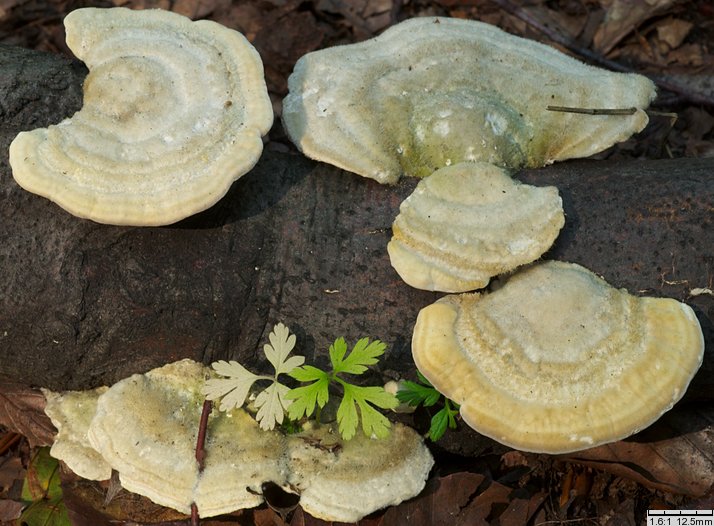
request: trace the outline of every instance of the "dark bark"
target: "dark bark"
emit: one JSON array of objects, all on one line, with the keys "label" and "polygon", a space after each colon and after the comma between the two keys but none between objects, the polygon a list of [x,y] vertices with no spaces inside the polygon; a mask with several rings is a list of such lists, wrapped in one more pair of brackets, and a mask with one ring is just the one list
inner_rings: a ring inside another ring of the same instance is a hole
[{"label": "dark bark", "polygon": [[[297,155],[266,151],[256,168],[235,183],[225,198],[209,210],[171,226],[156,228],[113,227],[75,218],[47,200],[25,192],[13,181],[7,162],[7,146],[18,131],[60,121],[80,106],[82,71],[78,64],[43,54],[0,48],[0,96],[3,126],[0,130],[0,266],[0,374],[29,385],[42,385],[56,390],[90,388],[185,357],[209,363],[217,359],[239,359],[254,370],[266,367],[259,350],[275,322],[283,322],[298,334],[298,351],[320,364],[330,343],[340,335],[352,341],[366,335],[389,344],[379,369],[384,377],[415,375],[409,348],[412,327],[418,310],[442,295],[410,289],[392,270],[386,251],[392,220],[417,181],[406,180],[391,188]],[[709,353],[714,346],[714,296],[689,294],[693,288],[711,288],[714,269],[714,160],[680,159],[621,163],[586,161],[564,163],[518,175],[526,183],[558,185],[565,203],[567,225],[547,257],[577,262],[605,277],[612,284],[640,294],[674,297],[693,305],[702,324]],[[690,391],[690,398],[711,398],[712,356],[708,356]]]}]

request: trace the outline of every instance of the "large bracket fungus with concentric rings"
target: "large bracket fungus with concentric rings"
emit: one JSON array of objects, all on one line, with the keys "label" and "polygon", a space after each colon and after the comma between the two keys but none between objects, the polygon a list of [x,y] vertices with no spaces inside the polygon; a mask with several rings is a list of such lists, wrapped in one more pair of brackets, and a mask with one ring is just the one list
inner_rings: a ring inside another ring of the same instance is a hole
[{"label": "large bracket fungus with concentric rings", "polygon": [[[643,76],[608,72],[582,63],[546,45],[516,37],[488,24],[458,19],[428,17],[406,20],[368,41],[316,51],[301,57],[289,79],[289,94],[284,100],[282,117],[289,137],[305,155],[382,182],[395,183],[402,174],[427,176],[442,167],[464,161],[483,161],[511,168],[541,166],[554,161],[589,156],[643,129],[649,119],[643,110],[655,96],[654,84]],[[584,108],[631,108],[631,115],[602,115],[586,116],[547,110],[551,105]]]},{"label": "large bracket fungus with concentric rings", "polygon": [[392,226],[393,236],[387,247],[392,265],[406,283],[417,288],[450,292],[461,292],[481,288],[487,285],[491,277],[514,269],[537,259],[552,245],[565,221],[561,199],[555,187],[542,188],[517,183],[502,168],[481,162],[459,164],[443,168],[419,182],[415,190],[400,206],[400,213]]},{"label": "large bracket fungus with concentric rings", "polygon": [[412,348],[415,364],[438,390],[461,405],[462,418],[478,432],[520,450],[550,453],[571,452],[622,439],[650,425],[680,399],[703,360],[704,343],[701,329],[691,307],[670,298],[635,297],[612,287],[580,265],[548,261],[519,271],[494,293],[448,296],[421,310],[413,333]]},{"label": "large bracket fungus with concentric rings", "polygon": [[20,133],[10,146],[10,161],[15,179],[25,189],[48,198],[75,215],[103,223],[133,225],[168,225],[214,205],[227,191],[231,184],[255,165],[262,151],[262,138],[274,120],[259,54],[241,34],[210,21],[194,22],[178,14],[159,10],[132,11],[124,8],[101,9],[87,8],[74,11],[65,18],[68,47],[91,69],[84,85],[84,106],[73,117],[49,128]]},{"label": "large bracket fungus with concentric rings", "polygon": [[[271,482],[291,492],[299,493],[302,508],[314,516],[329,521],[356,522],[369,513],[412,497],[422,490],[434,461],[420,434],[397,422],[386,439],[374,439],[360,435],[349,441],[342,440],[333,425],[319,425],[288,436],[278,431],[260,429],[258,423],[243,409],[214,412],[208,418],[203,469],[194,456],[204,398],[202,391],[211,369],[191,360],[182,360],[141,374],[136,374],[100,391],[69,393],[45,392],[53,414],[65,414],[60,431],[73,429],[73,455],[63,457],[71,469],[78,469],[98,461],[107,472],[81,472],[91,478],[107,478],[111,469],[117,470],[124,489],[146,496],[157,503],[189,514],[193,502],[202,518],[256,506],[263,502],[262,483]],[[60,433],[56,440],[67,443],[67,433]]]}]

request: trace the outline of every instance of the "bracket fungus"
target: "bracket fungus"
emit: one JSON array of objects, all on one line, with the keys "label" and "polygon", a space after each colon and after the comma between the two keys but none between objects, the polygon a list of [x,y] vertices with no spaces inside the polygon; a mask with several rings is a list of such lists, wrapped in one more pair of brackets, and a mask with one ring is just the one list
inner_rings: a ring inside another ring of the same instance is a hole
[{"label": "bracket fungus", "polygon": [[184,360],[138,375],[134,375],[115,384],[100,399],[88,433],[91,444],[119,474],[122,487],[145,496],[157,503],[189,514],[191,505],[195,502],[201,515],[205,517],[259,505],[263,500],[259,493],[263,480],[282,480],[285,476],[275,458],[275,452],[284,448],[281,434],[262,432],[255,421],[242,411],[219,414],[210,419],[206,448],[205,469],[200,473],[195,454],[203,397],[201,390],[209,369],[191,360]]},{"label": "bracket fungus", "polygon": [[[300,491],[300,503],[303,509],[315,517],[328,521],[357,522],[366,515],[384,507],[397,504],[420,493],[434,462],[420,435],[410,428],[398,423],[393,423],[389,437],[381,439],[371,439],[360,433],[348,441],[339,440],[337,430],[324,426],[301,436],[289,437],[289,462],[291,473],[288,482]],[[339,447],[333,452],[314,446],[315,441],[336,443]]]},{"label": "bracket fungus", "polygon": [[[208,420],[204,468],[200,469],[194,456],[203,401],[202,389],[211,369],[190,360],[183,360],[120,381],[99,396],[91,392],[96,408],[85,435],[79,436],[87,462],[97,458],[118,472],[123,488],[147,497],[160,504],[188,514],[194,502],[201,517],[208,517],[262,504],[262,483],[271,482],[288,490],[300,492],[302,509],[317,517],[333,521],[353,522],[378,509],[415,496],[425,485],[433,460],[421,437],[414,430],[395,423],[389,438],[376,440],[360,436],[345,442],[327,425],[292,435],[263,430],[245,410],[213,411]],[[80,416],[83,425],[89,419],[85,410]],[[50,397],[69,396],[48,393]]]},{"label": "bracket fungus", "polygon": [[546,262],[516,272],[498,291],[447,296],[419,312],[411,346],[417,367],[438,390],[461,405],[462,418],[477,431],[507,445],[525,451],[560,453],[575,451],[625,438],[653,423],[681,398],[703,359],[704,341],[699,323],[690,307],[670,298],[635,297],[613,287],[583,267],[570,263]]},{"label": "bracket fungus", "polygon": [[255,165],[262,151],[262,137],[272,125],[273,115],[259,54],[241,34],[211,21],[193,21],[169,11],[83,8],[73,11],[65,19],[68,46],[91,70],[84,83],[84,107],[73,116],[56,125],[19,134],[10,146],[10,162],[15,180],[28,191],[47,197],[74,215],[103,223],[140,226],[169,224],[211,207],[226,193],[232,183]]},{"label": "bracket fungus", "polygon": [[[299,59],[289,80],[289,93],[283,103],[283,121],[289,137],[305,155],[384,183],[395,183],[403,173],[426,177],[437,169],[463,161],[483,161],[511,168],[543,166],[554,161],[587,156],[602,150],[644,128],[649,119],[643,110],[655,97],[654,84],[643,76],[610,72],[584,64],[548,46],[511,35],[491,25],[467,20],[428,17],[411,19],[389,28],[382,35],[364,42],[315,51]],[[586,116],[547,110],[549,105],[585,108],[632,108],[632,114]]]},{"label": "bracket fungus", "polygon": [[100,454],[89,445],[87,434],[91,421],[96,411],[97,401],[100,395],[107,391],[107,386],[87,391],[72,391],[61,393],[54,392],[44,389],[42,391],[46,400],[45,412],[57,429],[58,433],[50,451],[51,456],[64,461],[71,470],[81,477],[93,480],[108,480],[111,476],[111,466],[104,460]]},{"label": "bracket fungus", "polygon": [[400,206],[400,213],[392,226],[393,236],[387,247],[392,265],[406,283],[417,288],[450,292],[462,292],[484,287],[492,277],[533,261],[539,257],[552,245],[565,221],[561,199],[555,187],[541,188],[515,182],[503,169],[483,162],[458,164],[440,169],[429,177],[420,181],[415,190]]}]

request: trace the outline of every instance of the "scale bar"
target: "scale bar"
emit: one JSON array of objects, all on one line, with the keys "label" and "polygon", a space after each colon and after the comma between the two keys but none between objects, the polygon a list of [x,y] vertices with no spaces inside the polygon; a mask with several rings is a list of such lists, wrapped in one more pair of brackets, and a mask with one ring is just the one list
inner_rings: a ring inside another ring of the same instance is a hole
[{"label": "scale bar", "polygon": [[647,510],[647,526],[714,526],[714,510]]},{"label": "scale bar", "polygon": [[679,516],[683,515],[696,516],[714,516],[714,510],[648,510],[647,512],[648,516]]}]

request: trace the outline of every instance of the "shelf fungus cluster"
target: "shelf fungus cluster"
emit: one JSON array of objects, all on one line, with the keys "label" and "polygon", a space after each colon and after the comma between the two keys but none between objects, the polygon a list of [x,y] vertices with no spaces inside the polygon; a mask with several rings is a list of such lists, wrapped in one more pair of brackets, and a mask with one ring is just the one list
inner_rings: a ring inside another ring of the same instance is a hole
[{"label": "shelf fungus cluster", "polygon": [[[433,460],[421,437],[409,428],[395,423],[389,438],[375,441],[361,435],[346,443],[324,426],[293,435],[261,430],[253,418],[241,409],[225,412],[214,411],[209,417],[204,468],[200,470],[195,453],[203,397],[201,390],[211,370],[191,360],[183,360],[123,380],[108,389],[77,393],[46,393],[49,413],[59,430],[52,453],[78,473],[93,479],[107,479],[112,469],[118,471],[122,487],[147,497],[160,504],[188,514],[194,502],[201,517],[209,517],[262,504],[262,484],[270,482],[299,495],[302,508],[316,517],[331,521],[354,522],[373,511],[415,496],[423,488]],[[98,460],[103,469],[90,474],[83,467]]]},{"label": "shelf fungus cluster", "polygon": [[406,283],[421,289],[463,293],[485,287],[493,276],[515,272],[497,291],[449,296],[420,311],[411,344],[416,365],[435,387],[459,404],[465,421],[479,432],[519,449],[552,453],[574,451],[623,438],[652,423],[679,400],[703,359],[703,336],[691,308],[672,299],[637,298],[612,287],[586,269],[568,263],[533,263],[549,249],[566,221],[557,188],[533,188],[510,180],[509,171],[595,154],[643,129],[649,120],[644,110],[656,96],[653,83],[640,75],[614,73],[588,66],[547,46],[524,40],[480,22],[432,17],[407,20],[369,41],[312,52],[299,60],[291,77],[282,117],[289,137],[306,155],[383,183],[395,183],[403,175],[425,177],[401,206],[387,250],[394,268]]},{"label": "shelf fungus cluster", "polygon": [[259,54],[241,34],[211,21],[192,21],[175,13],[158,10],[131,11],[125,8],[100,9],[86,8],[73,11],[65,19],[68,46],[91,70],[84,83],[84,103],[82,109],[69,119],[51,127],[20,133],[10,145],[10,162],[15,180],[26,190],[48,198],[74,215],[103,223],[126,225],[168,225],[214,205],[227,191],[232,183],[255,165],[262,151],[262,136],[268,132],[274,118],[268,95]]},{"label": "shelf fungus cluster", "polygon": [[639,298],[612,287],[580,265],[552,261],[531,266],[511,276],[505,284],[494,292],[447,296],[420,311],[414,331],[412,347],[415,364],[437,389],[461,405],[462,417],[474,430],[520,450],[553,453],[571,452],[624,438],[651,424],[679,400],[703,360],[704,342],[699,324],[690,306],[668,298]]},{"label": "shelf fungus cluster", "polygon": [[[414,287],[447,292],[461,292],[484,287],[491,277],[536,260],[551,246],[564,222],[559,198],[550,190],[508,184],[506,173],[494,167],[510,170],[542,166],[555,161],[594,154],[638,132],[649,122],[645,109],[656,95],[653,83],[640,75],[614,73],[588,66],[549,47],[508,34],[488,24],[458,19],[428,17],[408,20],[365,42],[316,51],[300,58],[289,80],[289,93],[284,100],[282,118],[290,139],[308,156],[384,183],[395,183],[403,174],[428,178],[402,206],[389,247],[391,263],[403,280]],[[626,108],[615,115],[587,115],[552,110],[556,108]],[[493,186],[510,187],[501,200],[495,199]]]}]

